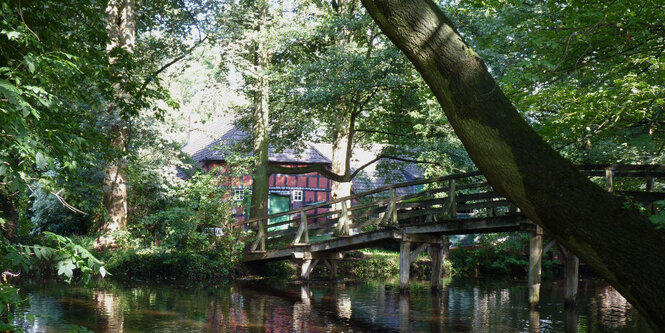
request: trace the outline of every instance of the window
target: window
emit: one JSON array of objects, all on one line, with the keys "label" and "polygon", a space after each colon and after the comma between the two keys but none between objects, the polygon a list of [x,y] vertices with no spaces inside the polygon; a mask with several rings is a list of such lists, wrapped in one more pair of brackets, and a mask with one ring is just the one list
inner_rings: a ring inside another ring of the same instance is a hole
[{"label": "window", "polygon": [[234,192],[234,200],[239,201],[240,201],[244,199],[244,189],[235,189]]},{"label": "window", "polygon": [[303,201],[303,191],[301,190],[293,190],[292,195],[293,201]]}]

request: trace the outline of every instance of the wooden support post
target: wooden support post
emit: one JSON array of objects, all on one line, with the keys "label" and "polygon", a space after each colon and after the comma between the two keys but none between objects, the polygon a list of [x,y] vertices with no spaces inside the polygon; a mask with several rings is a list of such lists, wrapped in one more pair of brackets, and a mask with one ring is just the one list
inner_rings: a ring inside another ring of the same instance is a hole
[{"label": "wooden support post", "polygon": [[308,224],[306,214],[303,210],[303,212],[301,212],[301,222],[304,226],[304,243],[309,244]]},{"label": "wooden support post", "polygon": [[415,250],[411,252],[409,258],[410,258],[410,262],[411,264],[415,261],[417,257],[422,251],[426,249],[426,247],[430,244],[424,243],[420,244],[419,245]]},{"label": "wooden support post", "polygon": [[[496,207],[492,206],[487,208],[486,209],[486,213],[487,217],[492,217],[496,216]],[[487,193],[491,193],[493,189],[491,188],[493,187],[489,186],[487,188]],[[492,199],[488,199],[491,201],[492,201]]]},{"label": "wooden support post", "polygon": [[431,249],[431,256],[432,258],[431,265],[432,263],[431,289],[434,292],[438,291],[441,287],[442,269],[443,260],[444,252],[444,246],[441,244],[432,244]]},{"label": "wooden support post", "polygon": [[260,249],[261,251],[265,251],[266,249],[266,240],[267,238],[265,225],[266,221],[264,220],[259,222],[259,226],[260,244]]},{"label": "wooden support post", "polygon": [[[298,231],[297,230],[296,235],[293,242],[294,245],[303,244],[308,244],[309,242],[308,231],[307,219],[305,211],[301,212],[301,219]],[[304,243],[299,242],[304,236]]]},{"label": "wooden support post", "polygon": [[574,307],[576,303],[576,298],[578,290],[579,262],[579,258],[568,250],[565,264],[564,268],[565,284],[564,307]]},{"label": "wooden support post", "polygon": [[[425,221],[425,223],[436,222],[438,222],[435,214],[427,214]],[[434,199],[434,197],[432,193],[428,193],[427,196],[428,199]]]},{"label": "wooden support post", "polygon": [[400,242],[400,273],[399,277],[400,289],[403,292],[408,292],[409,277],[410,271],[410,250],[411,242]]},{"label": "wooden support post", "polygon": [[448,213],[448,217],[452,219],[455,219],[457,215],[456,214],[457,209],[456,194],[455,183],[455,179],[450,179],[449,183],[449,187],[448,198],[450,201],[449,209]]},{"label": "wooden support post", "polygon": [[609,192],[613,192],[614,188],[613,177],[613,170],[609,168],[605,169],[605,174],[606,190]]},{"label": "wooden support post", "polygon": [[[646,182],[646,189],[645,187],[646,192],[652,192],[654,185],[654,177],[647,177]],[[654,215],[658,213],[657,212],[655,205],[652,203],[654,202],[650,202],[648,206],[649,206],[649,210],[650,214]]]},{"label": "wooden support post", "polygon": [[307,260],[303,260],[303,262],[301,266],[301,279],[306,280],[308,280],[311,273],[314,267],[315,267],[319,260],[317,259],[305,259]]},{"label": "wooden support post", "polygon": [[392,204],[390,213],[391,215],[391,220],[392,224],[396,225],[398,224],[397,209],[396,204],[397,206],[396,197],[396,193],[394,188],[391,188],[390,191],[391,200]]},{"label": "wooden support post", "polygon": [[396,221],[397,218],[395,213],[396,211],[396,200],[395,193],[394,189],[390,189],[390,199],[389,203],[386,208],[386,211],[381,215],[379,225],[387,225],[392,221]]},{"label": "wooden support post", "polygon": [[331,259],[329,261],[328,259],[329,265],[329,279],[332,280],[336,280],[337,278],[337,260]]},{"label": "wooden support post", "polygon": [[328,271],[329,279],[331,280],[335,280],[336,278],[337,264],[337,260],[331,259],[326,259],[323,261]]},{"label": "wooden support post", "polygon": [[542,230],[540,226],[536,226],[536,231],[531,234],[529,245],[529,259],[528,276],[529,298],[529,303],[532,308],[536,307],[539,301],[539,295],[541,280],[542,245]]}]

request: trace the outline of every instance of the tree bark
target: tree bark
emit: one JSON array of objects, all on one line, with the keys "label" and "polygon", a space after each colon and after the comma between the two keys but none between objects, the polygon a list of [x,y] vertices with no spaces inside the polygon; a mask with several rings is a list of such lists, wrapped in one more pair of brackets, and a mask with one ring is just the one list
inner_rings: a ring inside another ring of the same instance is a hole
[{"label": "tree bark", "polygon": [[109,103],[108,112],[108,121],[110,122],[109,145],[117,153],[117,157],[112,158],[105,166],[105,174],[103,186],[103,202],[108,214],[108,218],[100,228],[102,235],[96,241],[96,247],[113,246],[115,242],[112,233],[127,227],[127,187],[125,154],[129,131],[127,122],[121,116],[122,110],[120,109],[118,101],[129,101],[129,97],[122,87],[123,81],[121,77],[122,65],[118,63],[118,59],[113,53],[119,48],[122,52],[133,53],[135,42],[136,25],[135,16],[135,0],[109,0],[106,11],[108,21],[107,30],[109,41],[107,48],[107,55],[109,60],[110,74],[116,100]]},{"label": "tree bark", "polygon": [[[350,160],[352,153],[353,131],[353,126],[351,122],[341,115],[336,121],[333,138],[332,153],[331,170],[333,174],[342,175],[350,175]],[[331,186],[331,198],[335,199],[351,195],[351,178],[344,181],[339,181],[333,180]],[[341,203],[334,205],[334,209],[341,209]]]},{"label": "tree bark", "polygon": [[558,241],[592,267],[640,311],[655,331],[664,332],[665,323],[665,282],[665,233],[634,209],[628,209],[626,200],[605,191],[591,182],[540,138],[519,114],[489,74],[483,61],[464,41],[438,6],[430,0],[362,0],[363,4],[382,30],[407,56],[421,74],[443,108],[448,119],[474,162],[497,192],[507,197],[520,208],[524,215],[541,226]]},{"label": "tree bark", "polygon": [[[331,171],[335,174],[348,176],[350,173],[350,161],[352,154],[353,141],[355,122],[355,117],[350,110],[345,104],[345,100],[349,96],[343,96],[335,105],[334,112],[336,116],[333,126],[333,134]],[[335,199],[347,196],[350,196],[352,184],[350,179],[343,181],[339,181],[333,180],[331,184],[331,198]],[[337,0],[333,7],[339,17],[347,17],[352,15],[357,0]],[[341,33],[334,43],[339,47],[343,48],[351,42],[351,38],[350,33],[346,27],[342,27]],[[333,204],[333,210],[340,210],[342,203]]]},{"label": "tree bark", "polygon": [[255,68],[257,72],[257,76],[253,98],[253,124],[252,128],[253,144],[254,172],[252,186],[252,198],[250,210],[250,216],[253,218],[266,216],[268,211],[269,181],[268,169],[269,161],[268,129],[269,123],[269,84],[265,73],[269,65],[269,54],[264,41],[265,33],[268,17],[268,5],[267,1],[263,1],[259,4],[258,13],[259,17],[257,29],[258,33],[254,52],[255,62]]}]

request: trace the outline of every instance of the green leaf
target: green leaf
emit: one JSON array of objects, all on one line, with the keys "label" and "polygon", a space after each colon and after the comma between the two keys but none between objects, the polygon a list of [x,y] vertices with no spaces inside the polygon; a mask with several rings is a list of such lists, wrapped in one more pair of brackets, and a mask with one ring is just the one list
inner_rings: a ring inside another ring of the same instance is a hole
[{"label": "green leaf", "polygon": [[71,279],[73,276],[73,271],[76,267],[73,263],[71,259],[67,259],[58,263],[58,275],[65,275],[67,279],[67,281],[71,281]]},{"label": "green leaf", "polygon": [[31,74],[34,74],[36,67],[32,57],[27,56],[25,57],[24,58],[24,62],[28,68]]},{"label": "green leaf", "polygon": [[45,170],[48,164],[46,159],[44,156],[41,152],[37,152],[35,159],[36,159],[36,163],[39,168],[43,170]]},{"label": "green leaf", "polygon": [[103,278],[106,276],[107,272],[104,267],[105,266],[100,266],[99,271],[99,273],[102,277]]},{"label": "green leaf", "polygon": [[20,38],[23,34],[21,32],[15,31],[9,31],[3,30],[2,33],[4,33],[10,41],[11,40],[16,40]]}]

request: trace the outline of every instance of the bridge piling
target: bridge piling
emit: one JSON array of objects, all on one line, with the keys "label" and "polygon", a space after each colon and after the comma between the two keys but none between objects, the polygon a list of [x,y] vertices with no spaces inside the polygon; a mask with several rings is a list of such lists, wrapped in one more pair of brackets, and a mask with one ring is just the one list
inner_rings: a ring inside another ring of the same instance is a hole
[{"label": "bridge piling", "polygon": [[449,249],[450,243],[447,236],[442,236],[442,240],[440,244],[432,244],[431,247],[432,265],[431,288],[433,292],[441,290],[442,268],[443,261],[447,259],[449,254]]},{"label": "bridge piling", "polygon": [[579,258],[570,251],[559,244],[559,249],[563,258],[565,283],[564,300],[564,308],[571,308],[575,307],[578,289],[579,275]]},{"label": "bridge piling", "polygon": [[432,265],[431,288],[432,291],[437,291],[441,288],[442,269],[442,265],[444,253],[444,247],[438,244],[433,244],[431,248]]},{"label": "bridge piling", "polygon": [[325,259],[324,262],[325,265],[328,270],[330,280],[335,280],[337,276],[337,260],[333,259]]},{"label": "bridge piling", "polygon": [[410,252],[411,242],[402,241],[400,244],[400,256],[399,260],[400,264],[400,271],[399,276],[400,292],[408,292],[408,287],[410,271]]},{"label": "bridge piling", "polygon": [[301,279],[304,280],[309,280],[310,275],[314,267],[315,267],[319,260],[317,259],[311,259],[310,255],[310,259],[307,259],[303,260],[301,267]]},{"label": "bridge piling", "polygon": [[540,226],[536,226],[536,230],[531,235],[529,245],[529,264],[528,271],[529,301],[531,307],[534,308],[538,305],[541,280],[542,246],[542,230]]},{"label": "bridge piling", "polygon": [[579,258],[571,252],[569,251],[569,255],[566,260],[565,271],[565,277],[566,281],[565,286],[565,292],[564,307],[574,307],[576,303],[576,298],[578,290],[578,286],[579,264]]}]

